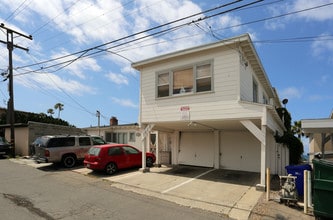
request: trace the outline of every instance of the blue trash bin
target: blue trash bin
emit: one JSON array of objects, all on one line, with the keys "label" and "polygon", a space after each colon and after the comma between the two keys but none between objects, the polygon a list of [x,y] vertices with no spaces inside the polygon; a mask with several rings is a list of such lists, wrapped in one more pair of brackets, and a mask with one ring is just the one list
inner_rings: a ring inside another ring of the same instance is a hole
[{"label": "blue trash bin", "polygon": [[287,171],[287,173],[297,177],[296,180],[296,188],[299,196],[303,196],[304,194],[304,170],[308,170],[311,171],[312,169],[312,167],[308,164],[304,164],[302,165],[290,165],[285,167]]}]

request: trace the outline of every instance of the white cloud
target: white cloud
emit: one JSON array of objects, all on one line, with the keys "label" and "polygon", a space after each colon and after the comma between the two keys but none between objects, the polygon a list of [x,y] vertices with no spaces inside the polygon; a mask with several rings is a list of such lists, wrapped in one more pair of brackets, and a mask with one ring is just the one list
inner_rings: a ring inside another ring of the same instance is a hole
[{"label": "white cloud", "polygon": [[323,74],[320,78],[320,83],[322,83],[322,84],[330,82],[329,79],[330,81],[330,75],[326,74],[324,76]]},{"label": "white cloud", "polygon": [[83,95],[81,94],[88,93],[93,94],[95,93],[95,89],[86,85],[81,83],[81,82],[70,79],[65,79],[58,76],[54,74],[48,73],[43,74],[39,74],[33,73],[35,74],[23,75],[15,77],[15,83],[21,84],[22,85],[26,87],[29,87],[33,89],[44,90],[51,90],[58,91],[62,92],[63,91],[67,93],[78,95]]},{"label": "white cloud", "polygon": [[332,100],[333,98],[332,96],[324,95],[312,94],[314,95],[311,95],[308,97],[309,101],[314,102],[320,102],[325,101]]},{"label": "white cloud", "polygon": [[[329,5],[329,6],[322,7],[315,9],[303,12],[297,14],[297,16],[301,18],[305,18],[308,20],[324,21],[333,19],[333,15],[332,11],[333,9],[333,5]],[[298,1],[294,1],[292,7],[294,11],[300,11],[308,8],[312,8],[318,6],[328,4],[333,2],[332,0],[315,0],[317,1],[309,0],[296,0]]]},{"label": "white cloud", "polygon": [[120,99],[115,97],[111,97],[112,101],[122,106],[134,108],[135,108],[139,107],[131,101],[132,100],[124,99]]},{"label": "white cloud", "polygon": [[333,45],[332,36],[326,35],[327,34],[323,34],[317,38],[312,44],[311,47],[313,51],[313,55],[316,57],[319,57],[324,56],[324,57],[329,59],[329,60],[333,61]]},{"label": "white cloud", "polygon": [[[200,7],[199,7],[191,1],[185,0],[161,1],[152,3],[152,1],[146,0],[139,0],[137,1],[139,9],[138,14],[140,16],[158,24],[162,24],[182,18],[196,13],[200,13],[201,11]],[[184,22],[189,22],[200,17],[198,16],[196,17],[192,17],[186,20],[187,21],[182,21],[171,25],[175,26]]]},{"label": "white cloud", "polygon": [[65,68],[69,73],[82,79],[85,79],[87,74],[85,73],[90,71],[91,70],[95,72],[101,70],[101,68],[98,64],[96,60],[90,57],[80,58],[79,56],[81,55],[69,55],[69,53],[64,51],[61,52],[53,55],[52,57],[53,59],[65,56],[68,56],[66,57],[55,62],[57,63],[67,62],[62,65],[56,66],[55,69],[56,70],[62,67],[62,66],[66,66],[66,68]]},{"label": "white cloud", "polygon": [[129,84],[128,79],[127,77],[122,74],[118,74],[110,72],[111,73],[109,73],[105,75],[110,81],[115,83],[119,85],[123,84],[127,85]]},{"label": "white cloud", "polygon": [[241,18],[237,16],[232,16],[228,14],[220,17],[217,22],[219,23],[218,26],[223,29],[223,28],[228,27],[233,27],[230,29],[234,32],[236,32],[240,31],[241,27],[239,26],[242,22],[241,23]]},{"label": "white cloud", "polygon": [[[130,33],[134,33],[190,15],[201,12],[201,8],[193,2],[188,0],[159,1],[155,2],[144,0],[138,0],[131,4],[125,4],[120,0],[109,1],[103,0],[88,1],[60,0],[55,2],[51,2],[32,0],[23,5],[24,9],[13,16],[12,21],[19,21],[29,27],[34,37],[34,41],[28,41],[31,52],[29,56],[16,55],[16,66],[35,63],[79,51],[92,45],[98,45],[102,42],[108,42],[126,36]],[[123,47],[117,47],[111,50],[116,52],[120,50],[119,54],[135,62],[144,59],[161,54],[194,46],[203,43],[205,34],[193,24],[163,35],[149,37]],[[74,77],[85,79],[88,73],[101,71],[101,61],[94,57],[79,59],[67,66],[57,73],[70,74],[72,78],[66,80],[62,79],[65,83],[72,80],[73,86],[68,88],[79,88]],[[127,73],[136,77],[136,73],[129,65],[129,61],[117,56],[107,56],[106,58],[120,67],[122,73]],[[109,80],[117,84],[129,85],[128,77],[123,74],[110,73],[106,75]],[[3,5],[10,8],[13,12],[22,2],[18,0],[3,0]],[[166,26],[167,28],[194,20],[202,16],[198,15],[181,22]],[[62,62],[78,58],[79,54],[51,63]],[[223,23],[234,23],[238,21],[225,16]],[[50,62],[46,64],[30,67],[34,70],[51,65]],[[48,85],[49,79],[37,80],[42,86]],[[7,60],[0,58],[0,64],[6,67]],[[136,39],[143,36],[147,36],[151,33],[144,33],[139,36],[135,36],[131,39]],[[44,69],[50,72],[56,70],[61,66],[56,66],[52,69]],[[121,41],[107,46],[112,46],[125,41]],[[69,47],[62,50],[64,46]],[[77,92],[82,93],[84,89]],[[17,30],[22,31],[14,26]]]},{"label": "white cloud", "polygon": [[302,97],[302,91],[298,89],[295,87],[287,87],[289,88],[282,89],[280,93],[281,94],[280,97],[284,97],[290,99],[294,99],[294,98],[298,99]]},{"label": "white cloud", "polygon": [[[267,28],[269,30],[276,30],[283,29],[285,28],[288,17],[279,17],[281,18],[265,21],[265,28]],[[290,5],[286,4],[279,4],[278,7],[275,3],[273,6],[267,7],[268,13],[270,17],[273,17],[281,15],[290,11]]]},{"label": "white cloud", "polygon": [[[306,21],[319,21],[319,22],[333,19],[333,15],[332,11],[333,9],[333,5],[330,5],[322,7],[318,7],[326,4],[333,3],[333,0],[315,0],[317,1],[309,0],[295,0],[293,1],[289,1],[285,3],[279,3],[279,5],[275,4],[268,8],[268,12],[271,17],[287,14],[293,12],[299,12],[294,14],[283,17],[280,17],[276,19],[265,21],[265,27],[270,30],[275,30],[284,29],[288,22],[292,20],[299,20],[303,22]],[[306,9],[314,8],[310,10],[306,10]]]}]

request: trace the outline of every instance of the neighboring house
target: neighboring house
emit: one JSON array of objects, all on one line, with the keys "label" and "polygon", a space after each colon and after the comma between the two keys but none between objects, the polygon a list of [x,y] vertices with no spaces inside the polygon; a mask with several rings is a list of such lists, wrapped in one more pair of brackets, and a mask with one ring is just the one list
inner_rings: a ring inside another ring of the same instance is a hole
[{"label": "neighboring house", "polygon": [[[35,122],[30,121],[26,124],[24,123],[15,123],[15,154],[21,156],[27,156],[31,154],[30,144],[38,137],[44,135],[55,135],[74,134],[72,135],[84,134],[81,129],[68,126],[57,125],[44,123]],[[3,130],[7,140],[10,140],[11,133],[10,129],[10,125],[6,124],[7,125],[0,125],[0,130]]]},{"label": "neighboring house", "polygon": [[304,133],[309,139],[309,157],[310,163],[314,157],[315,153],[321,153],[324,159],[326,157],[331,157],[332,159],[333,153],[333,110],[329,118],[319,119],[305,119],[301,120],[302,129]]},{"label": "neighboring house", "polygon": [[[97,135],[102,137],[106,142],[115,143],[119,143],[128,144],[136,147],[142,151],[142,133],[144,133],[138,123],[128,124],[123,124],[119,125],[117,120],[114,116],[110,120],[110,126],[106,126],[104,125],[99,127],[97,126],[93,126],[85,128],[81,128],[83,132],[89,135]],[[168,140],[168,136],[160,132],[151,131],[148,146],[146,150],[148,150],[156,155],[156,164],[162,164],[167,165],[171,164],[171,150],[170,145],[167,144],[172,141]],[[159,142],[159,151],[156,153],[157,139]]]},{"label": "neighboring house", "polygon": [[140,126],[145,129],[142,133],[143,144],[143,150],[150,150],[151,142],[149,135],[154,128],[155,137],[156,153],[171,151],[171,163],[189,165],[255,172],[259,172],[261,177],[259,186],[265,187],[265,177],[266,167],[270,168],[272,174],[285,174],[285,167],[289,162],[289,153],[288,148],[275,142],[274,134],[282,135],[285,129],[282,121],[276,112],[276,108],[282,107],[278,96],[271,84],[260,61],[250,37],[246,34],[241,36],[148,59],[132,64],[132,67],[139,71],[141,75],[140,92]]},{"label": "neighboring house", "polygon": [[140,149],[141,149],[141,130],[138,124],[137,123],[129,124],[125,124],[119,125],[116,117],[111,117],[109,126],[93,126],[85,128],[82,128],[82,131],[89,135],[97,135],[102,137],[106,142],[119,143],[128,144],[136,147]]}]

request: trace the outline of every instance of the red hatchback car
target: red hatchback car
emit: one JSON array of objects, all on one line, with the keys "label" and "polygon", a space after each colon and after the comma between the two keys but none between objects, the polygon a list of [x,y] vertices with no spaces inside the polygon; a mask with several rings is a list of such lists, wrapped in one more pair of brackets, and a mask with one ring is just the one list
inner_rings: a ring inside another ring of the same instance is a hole
[{"label": "red hatchback car", "polygon": [[[134,147],[129,145],[123,144],[107,144],[101,145],[91,147],[88,152],[85,156],[84,161],[84,166],[89,169],[96,170],[104,170],[108,174],[113,174],[119,169],[142,166],[142,152]],[[147,152],[146,155],[146,164],[148,167],[153,165],[156,159],[155,154]]]}]

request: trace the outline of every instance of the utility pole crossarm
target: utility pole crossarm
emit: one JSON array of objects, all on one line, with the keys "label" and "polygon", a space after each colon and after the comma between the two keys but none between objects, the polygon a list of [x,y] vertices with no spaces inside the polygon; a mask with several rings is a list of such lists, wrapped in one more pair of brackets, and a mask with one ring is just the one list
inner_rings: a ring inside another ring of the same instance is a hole
[{"label": "utility pole crossarm", "polygon": [[5,27],[5,26],[2,22],[0,26],[0,27],[6,30],[7,30],[7,32],[15,33],[16,34],[20,36],[24,37],[28,39],[33,40],[32,35],[26,35],[22,33],[16,31],[12,29]]}]

